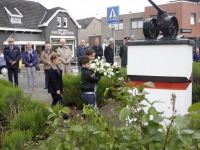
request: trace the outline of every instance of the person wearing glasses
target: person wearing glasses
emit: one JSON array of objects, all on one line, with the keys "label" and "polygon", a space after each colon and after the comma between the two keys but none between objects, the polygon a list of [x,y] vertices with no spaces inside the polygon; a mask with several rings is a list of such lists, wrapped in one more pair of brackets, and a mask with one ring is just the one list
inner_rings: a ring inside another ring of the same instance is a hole
[{"label": "person wearing glasses", "polygon": [[60,63],[59,67],[62,71],[62,76],[66,74],[66,73],[70,73],[70,74],[72,73],[71,68],[71,64],[70,62],[72,57],[71,55],[71,51],[66,45],[66,41],[65,39],[61,39],[60,42],[61,42],[61,46],[59,48],[58,46],[57,52],[61,57],[61,65]]},{"label": "person wearing glasses", "polygon": [[20,48],[18,46],[14,45],[14,40],[13,38],[9,38],[8,41],[8,47],[7,45],[4,49],[4,59],[6,60],[6,64],[8,71],[8,77],[9,81],[13,83],[13,73],[14,75],[14,84],[16,88],[18,85],[18,74],[19,60],[21,59],[21,55]]}]

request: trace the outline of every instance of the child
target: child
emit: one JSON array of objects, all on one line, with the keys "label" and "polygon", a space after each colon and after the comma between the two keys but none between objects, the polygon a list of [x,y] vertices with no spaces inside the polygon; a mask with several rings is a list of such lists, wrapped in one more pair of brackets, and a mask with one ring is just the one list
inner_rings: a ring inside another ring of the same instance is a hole
[{"label": "child", "polygon": [[[79,63],[81,67],[82,65],[81,78],[81,82],[82,98],[83,100],[86,105],[91,104],[95,106],[96,106],[96,99],[95,86],[98,82],[100,79],[100,77],[96,76],[94,76],[92,71],[88,69],[90,69],[90,59],[86,56],[84,56],[80,58]],[[87,53],[85,54],[90,56],[94,54],[96,53],[93,53],[87,54]]]},{"label": "child", "polygon": [[89,61],[91,61],[95,59],[95,51],[92,49],[87,49],[86,51],[86,55],[89,59]]},{"label": "child", "polygon": [[63,106],[64,106],[64,102],[61,94],[63,93],[63,89],[62,76],[62,69],[61,71],[59,67],[58,69],[58,67],[61,62],[61,57],[60,55],[55,53],[56,54],[52,54],[51,58],[50,56],[50,61],[52,62],[52,66],[50,68],[48,74],[49,72],[48,93],[51,93],[52,99],[53,97],[52,107],[56,105],[59,100],[59,103]]}]

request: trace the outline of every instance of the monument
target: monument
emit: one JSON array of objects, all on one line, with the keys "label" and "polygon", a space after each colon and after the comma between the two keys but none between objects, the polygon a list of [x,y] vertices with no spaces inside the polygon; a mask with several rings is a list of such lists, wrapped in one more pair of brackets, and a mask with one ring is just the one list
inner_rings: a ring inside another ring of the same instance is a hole
[{"label": "monument", "polygon": [[[175,108],[178,114],[186,114],[188,108],[192,103],[192,85],[190,80],[192,72],[192,52],[194,41],[188,39],[182,38],[177,38],[179,27],[177,18],[173,16],[169,16],[166,12],[157,6],[152,0],[148,0],[158,11],[157,18],[150,18],[144,21],[143,32],[146,40],[132,40],[127,42],[128,48],[128,58],[127,73],[127,77],[137,85],[150,81],[154,83],[155,88],[150,88],[146,87],[145,89],[149,94],[145,95],[151,102],[159,100],[165,102],[163,103],[155,104],[156,109],[161,112],[164,111],[164,116],[171,116],[172,112],[171,95],[174,94],[176,95],[176,99]],[[163,38],[157,39],[160,33],[162,32]]]}]

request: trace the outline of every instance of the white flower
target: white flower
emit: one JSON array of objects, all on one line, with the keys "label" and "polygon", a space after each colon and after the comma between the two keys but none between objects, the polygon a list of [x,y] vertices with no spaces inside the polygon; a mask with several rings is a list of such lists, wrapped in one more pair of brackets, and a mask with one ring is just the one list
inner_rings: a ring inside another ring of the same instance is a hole
[{"label": "white flower", "polygon": [[115,75],[114,72],[111,72],[110,75],[113,76]]},{"label": "white flower", "polygon": [[120,73],[118,72],[120,71],[116,71],[116,74]]},{"label": "white flower", "polygon": [[111,75],[108,75],[108,78],[111,78]]},{"label": "white flower", "polygon": [[96,62],[96,65],[100,65],[100,63],[98,62]]},{"label": "white flower", "polygon": [[100,58],[98,55],[97,59],[99,60]]},{"label": "white flower", "polygon": [[93,63],[91,63],[90,68],[94,69],[95,67],[96,69],[96,65]]},{"label": "white flower", "polygon": [[105,75],[103,76],[107,76],[107,72],[102,73]]},{"label": "white flower", "polygon": [[116,61],[113,65],[113,66],[117,66],[117,62]]},{"label": "white flower", "polygon": [[117,79],[120,81],[123,81],[123,77]]},{"label": "white flower", "polygon": [[110,67],[110,64],[109,63],[105,63],[106,68],[107,67]]}]

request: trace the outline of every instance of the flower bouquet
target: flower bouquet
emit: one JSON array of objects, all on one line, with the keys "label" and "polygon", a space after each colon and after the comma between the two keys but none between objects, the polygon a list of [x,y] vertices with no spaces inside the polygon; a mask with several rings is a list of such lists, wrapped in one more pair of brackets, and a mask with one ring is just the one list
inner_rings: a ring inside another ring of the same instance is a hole
[{"label": "flower bouquet", "polygon": [[91,62],[90,69],[95,75],[96,76],[107,76],[108,78],[112,78],[111,77],[116,75],[114,74],[118,74],[120,71],[120,67],[117,66],[117,63],[115,63],[112,65],[108,63],[104,63],[103,61],[104,60],[99,58],[97,59],[96,59],[92,61]]}]

